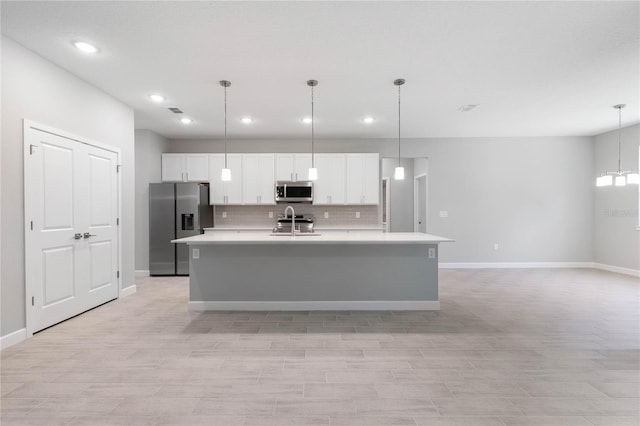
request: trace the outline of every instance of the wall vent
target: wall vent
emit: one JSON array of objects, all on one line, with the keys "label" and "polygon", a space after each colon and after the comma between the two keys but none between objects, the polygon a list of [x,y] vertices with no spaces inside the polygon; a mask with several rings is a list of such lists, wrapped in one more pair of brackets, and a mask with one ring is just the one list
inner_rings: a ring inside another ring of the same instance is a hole
[{"label": "wall vent", "polygon": [[172,112],[176,114],[182,114],[183,112],[183,111],[176,107],[169,107],[168,109]]}]

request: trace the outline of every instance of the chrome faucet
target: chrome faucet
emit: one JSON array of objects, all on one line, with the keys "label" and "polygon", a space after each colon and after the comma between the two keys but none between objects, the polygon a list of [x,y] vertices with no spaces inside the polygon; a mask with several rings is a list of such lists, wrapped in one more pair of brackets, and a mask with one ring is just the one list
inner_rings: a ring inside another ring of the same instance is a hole
[{"label": "chrome faucet", "polygon": [[290,205],[288,205],[285,209],[284,214],[285,218],[287,217],[287,213],[289,210],[290,208],[292,216],[291,227],[291,235],[292,237],[295,236],[295,213],[294,208]]}]

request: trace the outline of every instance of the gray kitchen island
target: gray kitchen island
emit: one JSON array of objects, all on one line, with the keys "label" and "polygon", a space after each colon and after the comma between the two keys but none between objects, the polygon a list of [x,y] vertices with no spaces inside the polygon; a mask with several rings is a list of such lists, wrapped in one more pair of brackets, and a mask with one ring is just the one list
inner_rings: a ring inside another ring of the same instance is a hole
[{"label": "gray kitchen island", "polygon": [[345,232],[329,232],[312,236],[273,236],[266,232],[210,232],[200,235],[176,240],[172,242],[189,245],[190,263],[190,281],[189,310],[210,310],[438,310],[438,244],[454,240],[422,233]]}]

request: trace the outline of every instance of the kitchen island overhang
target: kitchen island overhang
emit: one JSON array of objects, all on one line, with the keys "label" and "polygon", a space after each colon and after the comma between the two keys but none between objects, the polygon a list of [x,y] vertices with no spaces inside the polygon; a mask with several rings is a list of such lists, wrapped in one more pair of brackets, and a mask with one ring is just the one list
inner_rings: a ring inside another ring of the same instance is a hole
[{"label": "kitchen island overhang", "polygon": [[172,241],[189,245],[190,261],[190,279],[189,310],[214,310],[438,310],[438,244],[454,240],[427,234],[416,233],[332,232],[317,236],[272,236],[263,232],[245,232],[241,233],[210,233]]}]

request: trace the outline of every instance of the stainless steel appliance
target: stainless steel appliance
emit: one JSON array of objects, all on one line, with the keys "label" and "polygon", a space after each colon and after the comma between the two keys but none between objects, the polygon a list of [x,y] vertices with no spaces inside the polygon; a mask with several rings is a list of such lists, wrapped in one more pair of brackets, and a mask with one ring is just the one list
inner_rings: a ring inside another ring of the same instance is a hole
[{"label": "stainless steel appliance", "polygon": [[169,242],[174,239],[192,236],[204,233],[203,228],[213,226],[213,210],[209,203],[209,185],[197,183],[152,183],[149,187],[149,261],[150,275],[189,275],[189,263],[188,246],[184,244],[176,244]]},{"label": "stainless steel appliance", "polygon": [[303,234],[314,233],[314,219],[313,215],[295,215],[290,215],[278,217],[276,227],[274,227],[272,232],[275,234],[291,234],[292,227],[292,223],[295,223],[295,234]]},{"label": "stainless steel appliance", "polygon": [[313,200],[313,183],[310,181],[277,181],[275,184],[275,199],[276,203],[311,203]]}]

